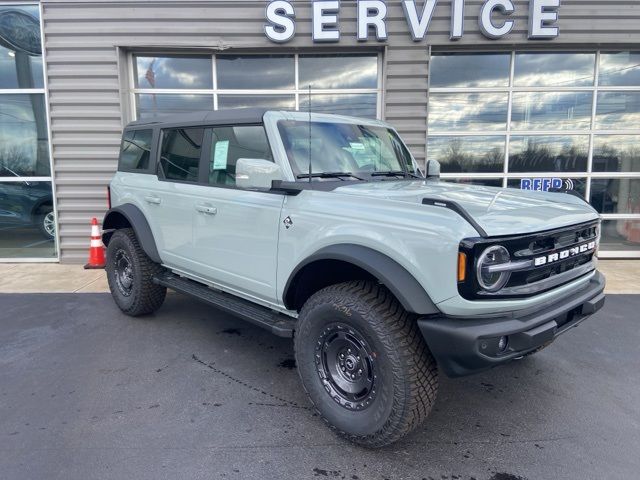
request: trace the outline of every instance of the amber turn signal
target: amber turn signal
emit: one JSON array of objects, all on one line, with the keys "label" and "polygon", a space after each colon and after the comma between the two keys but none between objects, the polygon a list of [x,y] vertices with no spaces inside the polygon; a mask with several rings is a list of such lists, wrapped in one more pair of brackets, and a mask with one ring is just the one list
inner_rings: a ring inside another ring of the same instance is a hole
[{"label": "amber turn signal", "polygon": [[458,265],[457,274],[458,282],[464,282],[466,278],[466,254],[462,252],[459,252],[458,257]]}]

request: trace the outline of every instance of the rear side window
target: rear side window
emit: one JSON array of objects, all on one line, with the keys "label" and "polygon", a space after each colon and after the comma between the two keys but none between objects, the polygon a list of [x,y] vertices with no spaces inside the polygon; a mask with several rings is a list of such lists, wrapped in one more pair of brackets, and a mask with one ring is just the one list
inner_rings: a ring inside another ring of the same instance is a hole
[{"label": "rear side window", "polygon": [[126,171],[138,171],[147,170],[149,167],[151,147],[153,132],[152,130],[129,130],[124,132],[121,147],[118,169]]},{"label": "rear side window", "polygon": [[190,182],[197,182],[199,174],[199,165],[204,134],[204,128],[180,128],[178,129],[169,129],[163,131],[163,136],[160,162],[165,179],[172,180]]},{"label": "rear side window", "polygon": [[218,185],[235,186],[236,164],[239,158],[263,159],[273,161],[265,131],[263,126],[237,126],[233,127],[218,127],[212,129],[211,157],[209,161],[209,169],[208,176],[210,185]]}]

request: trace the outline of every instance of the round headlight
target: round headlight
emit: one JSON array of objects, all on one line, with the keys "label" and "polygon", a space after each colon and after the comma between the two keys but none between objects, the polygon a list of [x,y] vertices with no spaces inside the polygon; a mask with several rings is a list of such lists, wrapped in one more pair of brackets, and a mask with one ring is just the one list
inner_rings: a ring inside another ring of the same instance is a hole
[{"label": "round headlight", "polygon": [[493,268],[510,262],[510,255],[507,249],[499,244],[488,248],[482,253],[478,260],[476,269],[478,284],[485,290],[489,292],[495,292],[501,289],[508,281],[511,274],[507,271],[502,271],[498,268]]}]

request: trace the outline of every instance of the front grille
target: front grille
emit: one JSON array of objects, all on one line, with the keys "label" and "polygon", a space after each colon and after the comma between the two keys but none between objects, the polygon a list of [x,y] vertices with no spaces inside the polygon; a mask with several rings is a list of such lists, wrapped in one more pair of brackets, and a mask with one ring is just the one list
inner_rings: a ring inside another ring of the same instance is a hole
[{"label": "front grille", "polygon": [[517,258],[528,257],[534,255],[538,255],[558,249],[571,247],[573,245],[597,239],[598,231],[598,226],[596,224],[583,227],[571,227],[561,230],[552,232],[539,238],[535,238],[526,249],[516,251],[513,255]]},{"label": "front grille", "polygon": [[[585,226],[572,227],[552,232],[541,237],[532,239],[526,249],[513,248],[512,257],[519,260],[525,260],[548,257],[553,254],[571,249],[581,245],[588,244],[593,241],[598,242],[598,224]],[[588,252],[570,256],[565,259],[560,259],[551,263],[539,266],[535,266],[531,269],[513,273],[505,288],[536,283],[554,276],[568,272],[591,262],[596,251],[591,248]]]},{"label": "front grille", "polygon": [[509,251],[513,262],[531,262],[525,269],[512,272],[508,282],[500,291],[490,293],[481,289],[475,280],[475,260],[469,262],[470,281],[459,284],[460,293],[466,298],[473,299],[517,298],[535,295],[567,283],[593,270],[595,266],[593,262],[599,239],[599,221],[544,232],[514,237],[479,239],[461,242],[461,249],[470,259],[478,259],[480,255],[488,246],[496,244],[505,246]]}]

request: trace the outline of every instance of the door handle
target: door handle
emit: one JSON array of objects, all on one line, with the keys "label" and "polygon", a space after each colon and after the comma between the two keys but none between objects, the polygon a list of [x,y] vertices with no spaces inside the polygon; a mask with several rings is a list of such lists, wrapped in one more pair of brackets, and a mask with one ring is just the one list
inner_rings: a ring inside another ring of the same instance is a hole
[{"label": "door handle", "polygon": [[217,208],[207,205],[202,205],[200,204],[195,207],[197,211],[205,214],[212,215],[216,215],[217,213]]},{"label": "door handle", "polygon": [[146,202],[150,204],[154,204],[158,205],[161,204],[161,198],[160,198],[156,196],[145,196],[144,198]]}]

